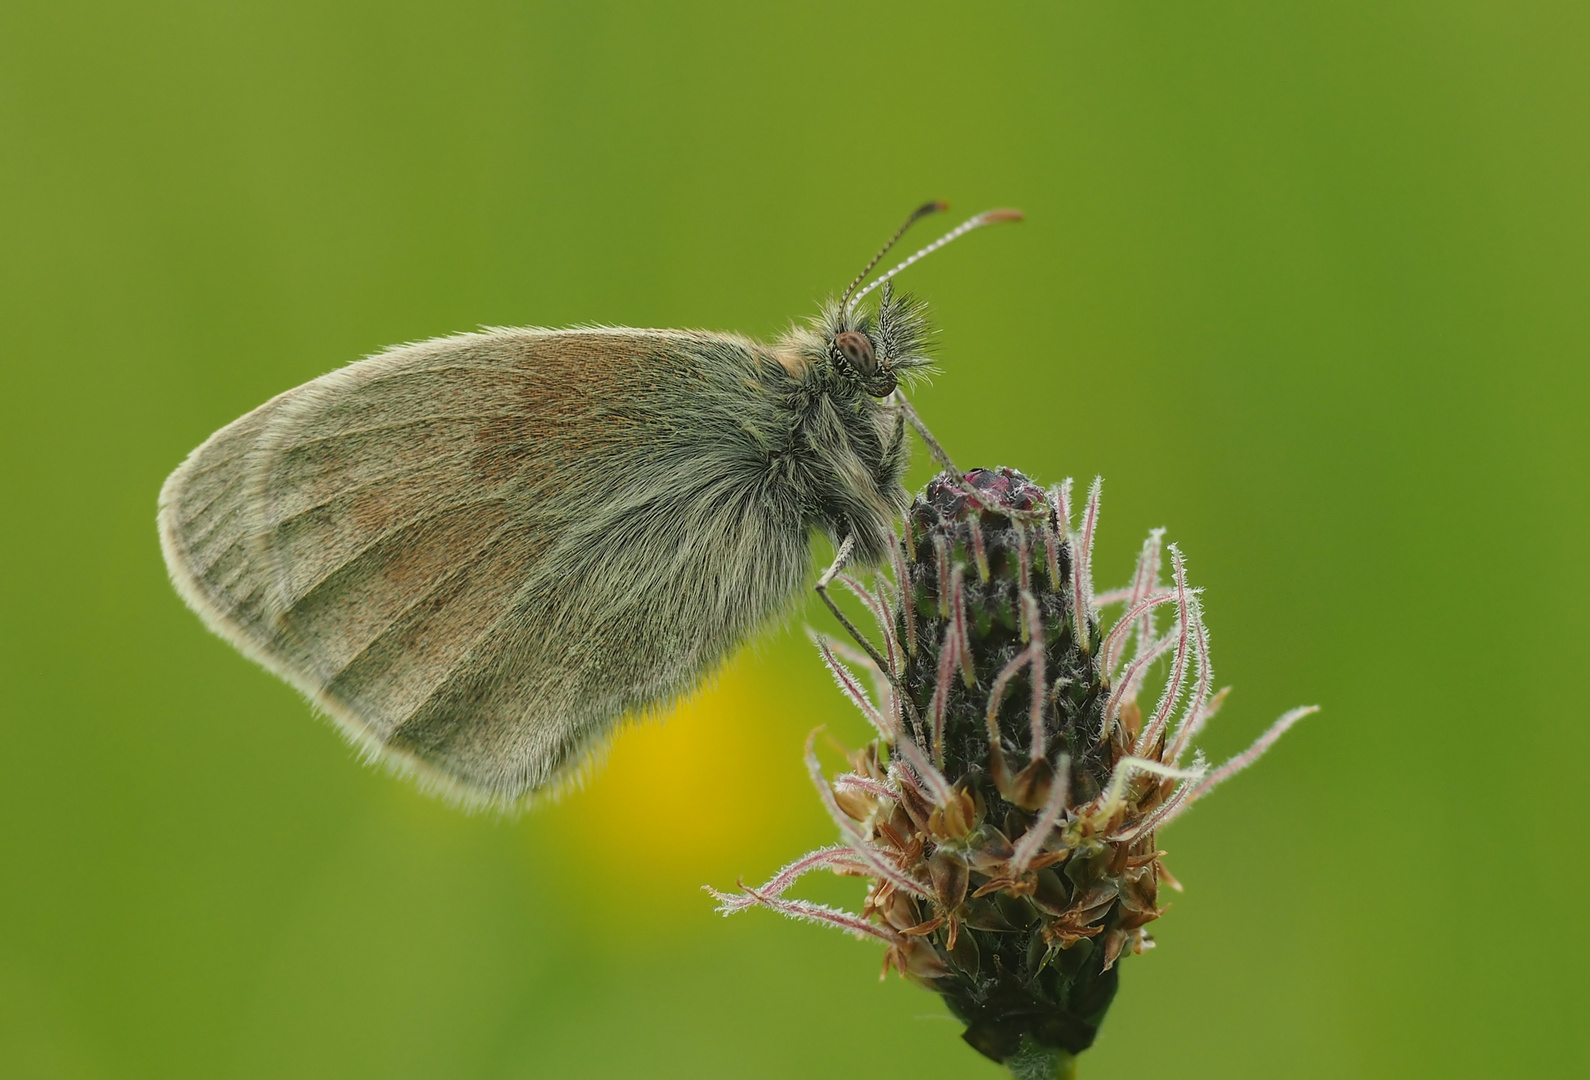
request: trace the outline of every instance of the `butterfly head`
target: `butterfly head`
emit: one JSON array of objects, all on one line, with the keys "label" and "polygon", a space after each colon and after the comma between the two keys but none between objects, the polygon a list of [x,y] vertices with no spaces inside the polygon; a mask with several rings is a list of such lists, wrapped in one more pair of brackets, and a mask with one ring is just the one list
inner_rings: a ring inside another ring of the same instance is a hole
[{"label": "butterfly head", "polygon": [[[927,331],[923,305],[905,296],[895,297],[890,280],[902,270],[972,230],[997,222],[1021,220],[1019,211],[994,210],[976,216],[919,250],[863,287],[875,267],[917,220],[948,208],[946,202],[934,201],[918,207],[847,287],[837,301],[827,306],[821,319],[821,331],[827,346],[828,360],[840,381],[876,398],[888,397],[897,387],[902,376],[930,365],[923,352]],[[882,287],[876,314],[867,314],[860,305],[870,292]]]},{"label": "butterfly head", "polygon": [[906,295],[894,296],[891,285],[884,284],[877,311],[858,311],[836,301],[826,306],[818,321],[818,332],[824,344],[825,358],[835,386],[877,398],[887,398],[901,382],[930,370],[931,360],[927,353],[927,340],[931,332],[926,317],[926,305]]}]

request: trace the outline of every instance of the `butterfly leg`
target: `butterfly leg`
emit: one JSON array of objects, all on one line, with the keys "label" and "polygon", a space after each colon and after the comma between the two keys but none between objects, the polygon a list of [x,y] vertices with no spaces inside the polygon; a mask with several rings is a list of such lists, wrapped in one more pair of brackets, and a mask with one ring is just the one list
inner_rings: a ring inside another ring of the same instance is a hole
[{"label": "butterfly leg", "polygon": [[895,398],[901,413],[925,443],[931,455],[942,469],[952,474],[955,483],[978,507],[983,505],[982,498],[975,488],[966,480],[966,475],[959,470],[902,393],[896,393]]},{"label": "butterfly leg", "polygon": [[832,565],[820,576],[815,589],[831,612],[849,634],[863,649],[889,683],[897,700],[903,707],[920,739],[922,721],[915,706],[900,683],[900,674],[842,611],[829,594],[828,587],[841,572],[851,556],[854,544],[853,537],[848,536],[840,545]]},{"label": "butterfly leg", "polygon": [[852,554],[854,545],[854,538],[848,535],[838,548],[832,564],[819,578],[814,588],[834,616],[849,634],[864,650],[881,671],[893,682],[896,677],[890,665],[869,640],[840,609],[828,591],[829,586],[842,571]]},{"label": "butterfly leg", "polygon": [[909,402],[902,393],[896,393],[896,398],[899,409],[907,421],[923,440],[931,455],[942,468],[960,477],[961,473],[942,446],[931,433]]}]

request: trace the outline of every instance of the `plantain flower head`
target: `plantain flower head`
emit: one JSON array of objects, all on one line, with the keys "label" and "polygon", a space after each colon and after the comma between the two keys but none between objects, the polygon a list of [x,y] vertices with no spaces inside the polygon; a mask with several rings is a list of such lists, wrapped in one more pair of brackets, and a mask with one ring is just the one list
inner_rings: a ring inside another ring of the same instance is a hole
[{"label": "plantain flower head", "polygon": [[[1226,697],[1216,692],[1199,591],[1189,586],[1183,555],[1155,529],[1144,543],[1129,585],[1095,594],[1090,564],[1099,515],[1099,481],[1073,519],[1070,481],[1045,491],[1019,472],[1003,468],[937,475],[913,502],[893,550],[892,571],[868,584],[846,576],[839,579],[875,617],[880,640],[862,647],[814,634],[821,656],[842,691],[871,723],[877,738],[851,755],[847,772],[825,777],[809,739],[806,756],[810,778],[840,834],[837,843],[800,857],[760,886],[712,892],[725,916],[757,906],[882,942],[885,968],[940,994],[966,1028],[963,1037],[974,1048],[1023,1077],[1070,1076],[1077,1055],[1092,1044],[1117,989],[1119,959],[1152,947],[1149,925],[1163,914],[1161,887],[1180,888],[1165,866],[1158,834],[1225,779],[1250,764],[1313,707],[1288,711],[1246,752],[1212,770],[1194,744]],[[863,909],[854,913],[790,896],[791,886],[813,869],[868,879]],[[1150,684],[1159,688],[1149,704],[1139,698]]]}]

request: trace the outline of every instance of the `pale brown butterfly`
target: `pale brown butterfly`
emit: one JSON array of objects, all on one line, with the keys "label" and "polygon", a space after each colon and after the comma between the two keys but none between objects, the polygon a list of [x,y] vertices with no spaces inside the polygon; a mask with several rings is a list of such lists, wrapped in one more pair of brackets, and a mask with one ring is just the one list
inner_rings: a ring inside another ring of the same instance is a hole
[{"label": "pale brown butterfly", "polygon": [[[390,348],[281,394],[212,435],[169,476],[160,494],[158,523],[164,558],[179,594],[217,634],[307,695],[363,753],[462,803],[509,806],[567,776],[627,715],[660,710],[694,687],[755,631],[793,610],[811,570],[810,536],[825,532],[839,553],[816,587],[838,615],[825,589],[846,560],[875,565],[888,556],[893,518],[906,505],[907,422],[949,463],[897,386],[927,366],[923,305],[891,293],[894,274],[967,232],[1020,214],[997,210],[974,217],[862,288],[862,283],[911,224],[945,205],[931,202],[915,211],[837,300],[769,345],[736,334],[623,328],[491,329]],[[881,284],[876,311],[857,306]]]}]

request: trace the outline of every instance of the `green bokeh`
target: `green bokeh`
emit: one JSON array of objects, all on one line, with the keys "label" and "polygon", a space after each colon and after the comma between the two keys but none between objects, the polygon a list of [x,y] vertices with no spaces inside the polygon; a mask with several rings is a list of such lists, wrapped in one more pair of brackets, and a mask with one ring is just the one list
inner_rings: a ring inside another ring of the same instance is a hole
[{"label": "green bokeh", "polygon": [[[1327,708],[1163,838],[1186,890],[1158,929],[1160,949],[1125,961],[1122,990],[1084,1077],[1572,1076],[1588,1073],[1585,896],[1586,598],[1590,270],[1590,6],[1568,2],[827,5],[199,4],[24,3],[0,5],[0,333],[5,567],[0,583],[0,1076],[993,1077],[930,994],[876,977],[876,949],[760,912],[721,921],[694,885],[757,876],[832,834],[800,779],[799,742],[814,722],[861,736],[797,632],[779,634],[736,666],[753,705],[693,772],[659,758],[668,805],[625,830],[588,825],[613,811],[611,784],[511,823],[457,814],[356,761],[293,693],[206,633],[165,582],[153,512],[161,478],[211,431],[277,392],[387,344],[488,324],[622,323],[775,332],[844,282],[905,210],[926,197],[1024,208],[1028,222],[975,236],[908,277],[935,306],[945,372],[917,404],[961,461],[1108,480],[1098,563],[1106,584],[1123,576],[1146,528],[1167,525],[1206,591],[1219,675],[1238,689],[1207,743],[1223,758],[1293,703]],[[733,814],[773,824],[731,844],[711,822]]]}]

